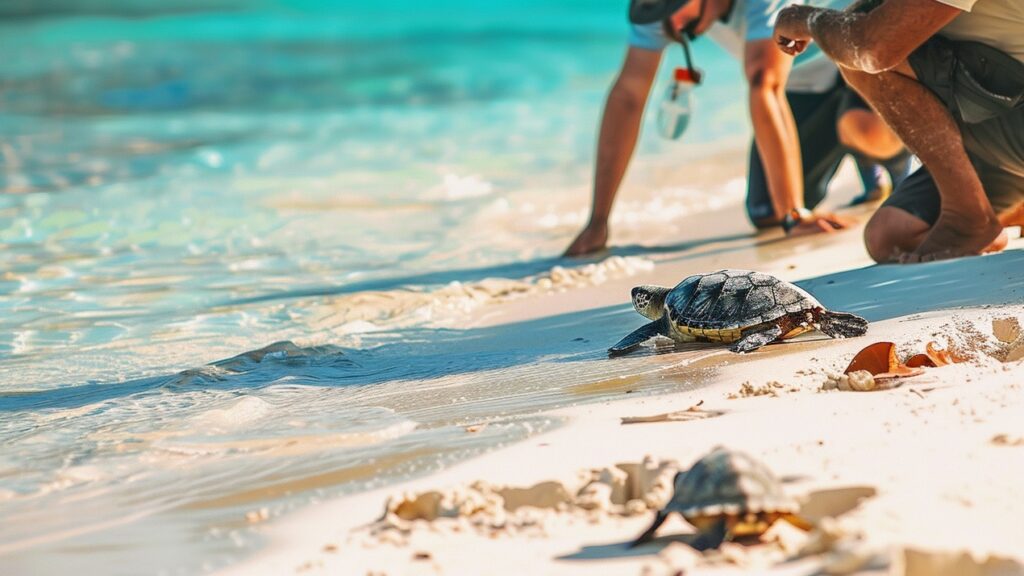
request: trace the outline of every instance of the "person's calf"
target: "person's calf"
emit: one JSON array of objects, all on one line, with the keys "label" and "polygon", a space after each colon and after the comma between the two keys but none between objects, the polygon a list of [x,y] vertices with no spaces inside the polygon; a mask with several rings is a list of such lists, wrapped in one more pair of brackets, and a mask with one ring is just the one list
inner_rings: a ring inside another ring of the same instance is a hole
[{"label": "person's calf", "polygon": [[858,109],[851,109],[842,114],[837,123],[837,131],[840,142],[847,148],[869,158],[883,160],[891,158],[903,151],[904,145],[897,135],[891,130],[879,116],[870,110]]}]

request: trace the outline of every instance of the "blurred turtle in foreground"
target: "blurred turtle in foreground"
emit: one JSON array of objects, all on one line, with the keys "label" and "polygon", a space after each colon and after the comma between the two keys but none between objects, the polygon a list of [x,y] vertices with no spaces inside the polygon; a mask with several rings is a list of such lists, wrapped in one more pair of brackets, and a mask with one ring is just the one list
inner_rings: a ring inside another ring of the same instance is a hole
[{"label": "blurred turtle in foreground", "polygon": [[690,545],[699,550],[717,548],[724,541],[744,537],[761,536],[778,520],[785,520],[797,527],[806,530],[810,528],[809,523],[797,516],[799,506],[796,500],[784,494],[780,482],[765,465],[744,453],[718,447],[695,463],[688,471],[677,473],[674,483],[674,495],[662,510],[658,512],[652,525],[630,547],[649,542],[671,512],[678,512],[697,529],[697,536]]}]

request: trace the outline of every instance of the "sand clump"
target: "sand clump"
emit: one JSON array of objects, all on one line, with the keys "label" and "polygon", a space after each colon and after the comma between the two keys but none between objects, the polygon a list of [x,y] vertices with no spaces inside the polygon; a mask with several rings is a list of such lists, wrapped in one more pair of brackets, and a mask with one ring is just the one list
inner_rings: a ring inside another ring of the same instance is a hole
[{"label": "sand clump", "polygon": [[602,516],[633,516],[662,508],[671,496],[674,478],[680,467],[674,460],[657,461],[648,456],[641,461],[582,471],[573,482],[546,481],[527,487],[500,486],[481,481],[445,490],[432,490],[420,493],[402,493],[388,499],[383,517],[371,527],[370,532],[378,541],[399,544],[405,540],[400,536],[428,525],[431,530],[471,531],[490,536],[519,533],[541,536],[546,534],[545,526],[554,514],[586,515],[594,521]]},{"label": "sand clump", "polygon": [[727,399],[733,399],[754,397],[761,396],[778,396],[781,391],[795,392],[801,390],[797,387],[788,385],[778,381],[773,380],[763,384],[759,385],[746,381],[741,384],[739,389],[735,392],[727,394]]}]

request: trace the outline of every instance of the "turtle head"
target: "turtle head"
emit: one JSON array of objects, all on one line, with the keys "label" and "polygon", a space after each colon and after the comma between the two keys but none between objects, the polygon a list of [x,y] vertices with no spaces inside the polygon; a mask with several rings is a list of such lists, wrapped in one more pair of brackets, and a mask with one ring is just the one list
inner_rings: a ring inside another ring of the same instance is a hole
[{"label": "turtle head", "polygon": [[671,290],[670,288],[651,285],[641,285],[633,288],[631,294],[632,302],[636,311],[645,317],[651,320],[658,320],[664,315],[665,309],[665,300],[667,295]]}]

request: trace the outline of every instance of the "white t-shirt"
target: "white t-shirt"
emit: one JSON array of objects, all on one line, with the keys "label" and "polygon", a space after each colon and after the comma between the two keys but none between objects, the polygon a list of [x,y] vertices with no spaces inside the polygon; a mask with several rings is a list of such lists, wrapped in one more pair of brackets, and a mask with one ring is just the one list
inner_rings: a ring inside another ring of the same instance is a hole
[{"label": "white t-shirt", "polygon": [[[747,42],[773,38],[775,22],[779,11],[787,6],[795,4],[806,4],[837,9],[845,8],[853,0],[734,0],[734,4],[726,22],[716,21],[705,34],[738,60],[742,62],[744,47]],[[823,93],[834,87],[838,79],[838,70],[813,42],[804,53],[797,57],[787,83],[787,91],[801,93]],[[661,22],[642,25],[632,24],[629,42],[631,46],[660,52],[675,41],[666,35]]]},{"label": "white t-shirt", "polygon": [[1000,50],[1024,63],[1024,0],[937,0],[936,1],[966,11],[942,29],[941,34],[953,40],[976,41]]}]

